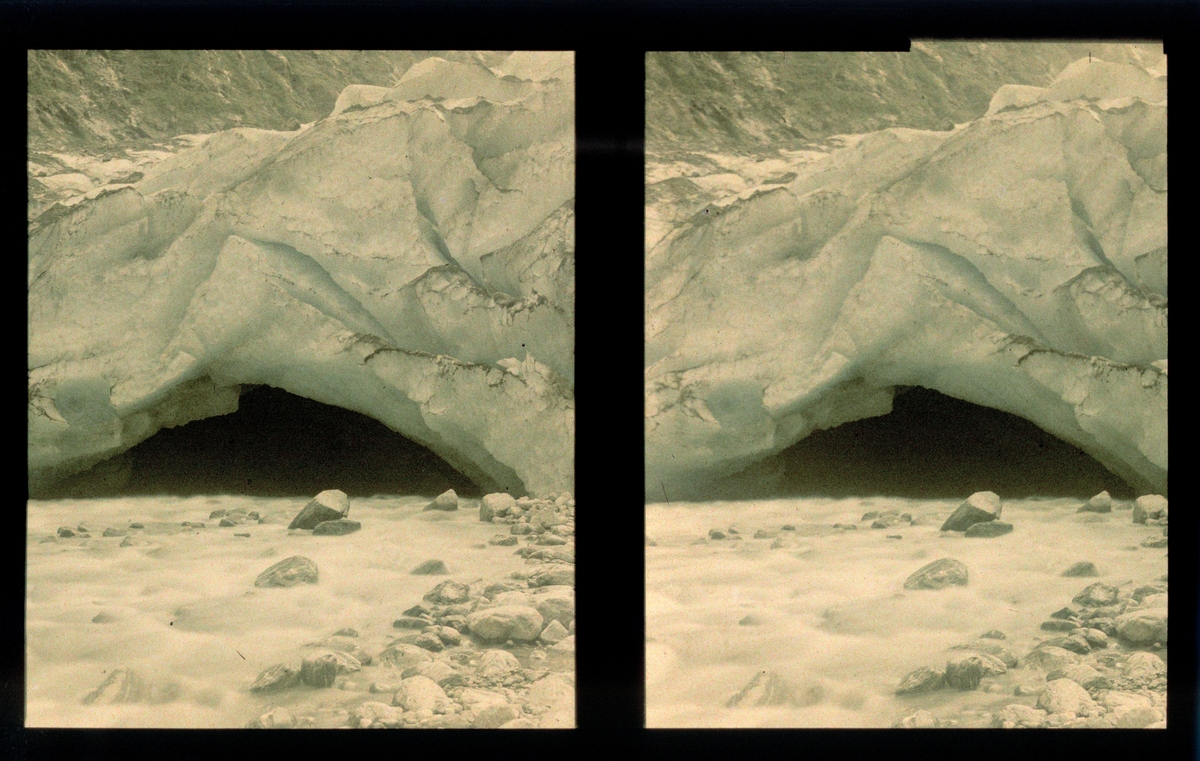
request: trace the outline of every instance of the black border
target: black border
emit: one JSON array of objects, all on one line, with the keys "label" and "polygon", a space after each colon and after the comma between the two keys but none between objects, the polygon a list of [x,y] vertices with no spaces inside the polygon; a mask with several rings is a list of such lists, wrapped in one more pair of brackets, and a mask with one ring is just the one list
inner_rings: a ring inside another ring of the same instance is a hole
[{"label": "black border", "polygon": [[[0,625],[0,754],[14,759],[142,756],[209,757],[214,753],[425,753],[550,754],[677,752],[739,757],[780,750],[820,757],[881,751],[900,757],[966,752],[974,756],[1065,753],[1102,758],[1129,753],[1169,759],[1196,756],[1196,647],[1176,647],[1170,662],[1169,730],[1156,732],[1110,730],[1039,732],[820,730],[643,730],[643,646],[642,433],[642,131],[645,50],[830,50],[891,49],[910,38],[1165,39],[1170,61],[1171,110],[1169,163],[1173,177],[1196,176],[1189,97],[1194,88],[1198,4],[1185,2],[1038,2],[858,0],[809,2],[712,0],[706,2],[496,1],[253,2],[191,3],[27,1],[0,5],[10,123],[17,123],[22,76],[21,48],[564,49],[577,51],[577,493],[580,497],[577,586],[585,620],[578,653],[578,730],[561,732],[248,732],[233,730],[21,730],[23,698],[24,531],[4,531],[5,593]],[[1174,557],[1176,642],[1196,643],[1196,551]],[[13,144],[3,184],[13,252],[25,247],[18,189],[24,181],[24,149]],[[1193,213],[1191,193],[1178,184],[1168,207],[1178,236]],[[1196,547],[1196,515],[1186,507],[1177,512],[1177,546]],[[1177,399],[1171,426],[1187,417],[1190,405]],[[25,278],[13,256],[14,273],[4,281],[14,288]],[[4,376],[17,399],[17,367]],[[22,299],[16,292],[2,302],[16,310]],[[12,430],[25,429],[14,408]],[[1175,267],[1190,266],[1178,255]]]}]

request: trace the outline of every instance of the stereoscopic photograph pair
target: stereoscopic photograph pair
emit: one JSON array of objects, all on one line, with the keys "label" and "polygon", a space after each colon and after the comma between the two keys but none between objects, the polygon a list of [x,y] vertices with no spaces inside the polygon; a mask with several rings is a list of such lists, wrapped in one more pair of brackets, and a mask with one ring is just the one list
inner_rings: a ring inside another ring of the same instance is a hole
[{"label": "stereoscopic photograph pair", "polygon": [[[27,728],[576,728],[576,504],[583,512],[580,533],[605,530],[613,495],[576,490],[576,325],[597,302],[576,299],[576,110],[586,97],[570,50],[78,50],[28,50],[28,369],[24,715]],[[924,40],[901,52],[646,52],[643,253],[612,259],[609,275],[643,281],[643,437],[604,445],[644,451],[644,606],[619,613],[645,622],[644,712],[646,728],[1165,728],[1167,646],[1167,64],[1162,42]],[[581,653],[615,636],[584,594]],[[581,392],[580,411],[607,400]],[[609,371],[633,377],[621,355]]]}]

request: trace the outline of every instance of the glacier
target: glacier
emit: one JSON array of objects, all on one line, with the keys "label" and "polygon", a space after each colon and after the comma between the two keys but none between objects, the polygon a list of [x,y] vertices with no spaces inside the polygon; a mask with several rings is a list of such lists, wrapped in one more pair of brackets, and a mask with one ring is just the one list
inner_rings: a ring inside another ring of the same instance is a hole
[{"label": "glacier", "polygon": [[328,116],[291,132],[241,128],[215,133],[146,167],[141,178],[49,209],[30,222],[28,249],[28,482],[31,495],[131,448],[163,428],[236,411],[241,388],[264,385],[368,415],[437,454],[485,490],[537,495],[573,490],[574,404],[574,90],[572,53],[517,52],[494,68],[430,57],[412,66],[393,87],[349,86]]},{"label": "glacier", "polygon": [[890,412],[896,387],[920,386],[1024,418],[1087,453],[1141,492],[1167,493],[1167,392],[1166,73],[1085,58],[1069,66],[1047,87],[1005,86],[997,91],[985,115],[944,131],[897,128],[830,139],[822,150],[779,151],[770,156],[693,155],[668,166],[647,164],[644,420],[647,493],[703,498],[706,487],[781,451],[817,430]]}]

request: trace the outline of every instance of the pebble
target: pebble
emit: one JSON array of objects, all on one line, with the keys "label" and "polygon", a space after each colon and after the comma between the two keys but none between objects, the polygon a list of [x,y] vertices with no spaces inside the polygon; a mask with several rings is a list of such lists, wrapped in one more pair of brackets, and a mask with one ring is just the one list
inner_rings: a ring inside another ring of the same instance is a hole
[{"label": "pebble", "polygon": [[430,625],[431,621],[429,618],[425,618],[413,616],[403,615],[393,621],[393,627],[399,629],[406,629],[423,630]]},{"label": "pebble", "polygon": [[258,717],[250,722],[246,727],[252,729],[282,729],[295,728],[298,723],[296,718],[288,709],[281,707],[277,707]]},{"label": "pebble", "polygon": [[187,528],[197,528],[201,529],[206,528],[206,524],[201,522],[194,522],[184,521],[181,525]]},{"label": "pebble", "polygon": [[753,535],[755,539],[774,539],[778,534],[778,532],[764,529],[757,529]]},{"label": "pebble", "polygon": [[782,531],[795,531],[796,527],[791,524],[784,524],[781,528]]},{"label": "pebble", "polygon": [[67,538],[73,537],[77,534],[69,528],[65,527],[59,527],[57,530],[57,536]]},{"label": "pebble", "polygon": [[906,675],[902,680],[895,694],[900,695],[923,693],[932,691],[942,688],[945,684],[945,671],[929,666],[923,666]]},{"label": "pebble", "polygon": [[495,728],[518,717],[520,712],[509,703],[508,697],[500,692],[475,688],[465,688],[459,696],[459,700],[466,709],[472,712],[475,718],[472,725],[477,728]]},{"label": "pebble", "polygon": [[966,585],[968,581],[968,569],[964,564],[957,560],[950,558],[944,558],[928,564],[919,569],[907,578],[903,588],[912,590],[921,589],[941,589],[953,585]]},{"label": "pebble", "polygon": [[1020,704],[1011,704],[1001,709],[992,719],[992,728],[1041,728],[1045,726],[1047,713],[1043,710]]},{"label": "pebble", "polygon": [[1046,675],[1047,683],[1059,679],[1069,679],[1090,692],[1101,689],[1110,689],[1112,685],[1110,680],[1094,668],[1086,664],[1081,663],[1068,666],[1062,669],[1057,669]]},{"label": "pebble", "polygon": [[349,503],[348,496],[342,490],[327,490],[319,493],[301,510],[288,526],[289,529],[301,529],[310,530],[315,529],[317,525],[323,522],[337,520],[348,516],[349,510]]},{"label": "pebble", "polygon": [[551,533],[544,533],[537,539],[536,544],[543,546],[564,545],[568,542],[566,539],[558,535]]},{"label": "pebble", "polygon": [[429,651],[408,643],[394,642],[379,654],[378,658],[381,664],[389,664],[402,671],[407,668],[432,660],[433,658]]},{"label": "pebble", "polygon": [[993,492],[985,491],[974,493],[956,509],[942,525],[941,530],[963,531],[975,524],[998,519],[1003,511],[999,496]]},{"label": "pebble", "polygon": [[426,677],[432,680],[444,689],[462,686],[467,682],[462,673],[448,664],[436,659],[403,669],[401,676],[403,679],[418,675]]},{"label": "pebble", "polygon": [[967,528],[964,533],[966,537],[989,538],[1005,535],[1012,532],[1013,528],[1012,524],[997,520],[978,523],[976,523]]},{"label": "pebble", "polygon": [[134,529],[144,529],[144,524],[138,522],[134,522],[129,525],[129,528]]},{"label": "pebble", "polygon": [[372,656],[357,643],[349,638],[340,637],[335,635],[316,642],[306,644],[305,648],[319,648],[348,654],[364,666],[370,666],[373,660]]},{"label": "pebble", "polygon": [[1077,623],[1070,620],[1052,619],[1043,622],[1039,628],[1046,631],[1063,632],[1067,632],[1072,631],[1077,628]]},{"label": "pebble", "polygon": [[102,611],[91,619],[92,623],[109,623],[114,621],[117,619],[110,614]]},{"label": "pebble", "polygon": [[726,539],[726,534],[722,531],[718,529],[711,529],[708,533],[709,539],[716,540],[722,540]]},{"label": "pebble", "polygon": [[1043,645],[1057,647],[1063,649],[1082,655],[1088,655],[1091,651],[1091,647],[1086,638],[1081,636],[1072,634],[1064,637],[1058,637],[1047,640]]},{"label": "pebble", "polygon": [[1100,575],[1098,570],[1094,563],[1087,561],[1081,561],[1074,564],[1064,571],[1060,576],[1067,577],[1094,577]]},{"label": "pebble", "polygon": [[111,527],[105,529],[102,535],[105,537],[112,537],[125,536],[128,532],[124,529],[119,529]]},{"label": "pebble", "polygon": [[1074,652],[1052,645],[1048,645],[1043,643],[1032,650],[1025,658],[1025,664],[1048,672],[1081,662],[1080,656]]},{"label": "pebble", "polygon": [[496,535],[489,539],[488,543],[495,546],[509,546],[516,545],[518,541],[517,536],[511,535],[502,535]]},{"label": "pebble", "polygon": [[416,575],[444,575],[448,574],[448,569],[443,561],[436,559],[432,559],[424,562],[413,569],[409,574]]},{"label": "pebble", "polygon": [[888,535],[884,538],[899,540],[903,538],[902,535]]},{"label": "pebble", "polygon": [[999,630],[990,630],[979,636],[985,639],[1006,640],[1006,636],[1004,632]]},{"label": "pebble", "polygon": [[574,568],[570,566],[550,566],[538,570],[528,577],[528,583],[530,587],[554,586],[574,586]]},{"label": "pebble", "polygon": [[335,632],[333,636],[352,637],[358,637],[359,633],[355,629],[347,627],[339,630]]},{"label": "pebble", "polygon": [[440,637],[433,633],[427,632],[423,632],[413,640],[413,644],[426,650],[433,652],[441,652],[445,646]]},{"label": "pebble", "polygon": [[367,701],[355,708],[351,713],[349,719],[349,725],[361,728],[369,728],[376,724],[389,728],[399,727],[402,723],[402,710],[378,701]]},{"label": "pebble", "polygon": [[1168,546],[1168,539],[1165,535],[1160,537],[1151,537],[1146,539],[1141,542],[1141,547],[1152,548],[1164,548]]},{"label": "pebble", "polygon": [[222,518],[219,523],[219,527],[233,527],[237,525],[235,522],[227,518]]},{"label": "pebble", "polygon": [[255,587],[290,587],[302,583],[318,583],[318,570],[316,564],[311,560],[302,556],[292,556],[272,565],[258,576],[254,583]]},{"label": "pebble", "polygon": [[361,529],[361,523],[359,522],[347,519],[336,519],[338,520],[323,521],[317,524],[313,531],[313,535],[332,535],[337,536],[344,535],[355,532]]},{"label": "pebble", "polygon": [[755,614],[751,613],[739,620],[738,624],[742,626],[754,626],[761,625],[764,623],[762,618]]},{"label": "pebble", "polygon": [[232,536],[237,537],[244,537],[248,538],[252,535],[248,533],[236,533]]},{"label": "pebble", "polygon": [[925,710],[919,710],[901,719],[893,724],[893,728],[916,729],[940,728],[943,724],[932,714]]}]

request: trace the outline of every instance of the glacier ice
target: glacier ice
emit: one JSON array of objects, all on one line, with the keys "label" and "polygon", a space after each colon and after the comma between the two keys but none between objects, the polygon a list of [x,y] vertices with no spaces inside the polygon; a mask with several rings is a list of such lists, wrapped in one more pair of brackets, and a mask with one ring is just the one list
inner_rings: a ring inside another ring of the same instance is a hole
[{"label": "glacier ice", "polygon": [[1129,65],[1083,60],[1070,66],[1047,87],[1001,87],[986,115],[947,132],[896,128],[840,139],[836,149],[820,155],[780,152],[794,174],[768,181],[761,161],[709,155],[710,173],[661,179],[675,170],[648,168],[647,206],[645,420],[647,493],[704,495],[704,485],[744,469],[820,429],[890,412],[896,386],[918,386],[1020,416],[1084,451],[1139,490],[1167,493],[1167,296],[1165,76]]},{"label": "glacier ice", "polygon": [[574,149],[572,54],[520,52],[494,69],[430,57],[413,66],[393,88],[348,86],[329,116],[292,133],[240,128],[216,134],[148,168],[140,180],[46,212],[30,223],[28,255],[28,473],[31,492],[120,453],[163,428],[236,410],[241,386],[263,384],[371,416],[439,455],[486,490],[508,488],[535,494],[573,489]]}]

